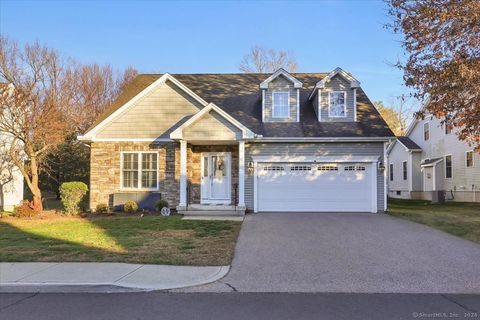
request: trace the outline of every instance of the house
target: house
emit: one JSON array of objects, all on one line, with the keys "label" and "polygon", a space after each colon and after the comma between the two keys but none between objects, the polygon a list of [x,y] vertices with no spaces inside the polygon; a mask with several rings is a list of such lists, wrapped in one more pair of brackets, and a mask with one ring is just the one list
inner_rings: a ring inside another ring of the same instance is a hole
[{"label": "house", "polygon": [[0,211],[13,211],[15,207],[23,201],[23,192],[24,182],[23,177],[20,171],[8,158],[8,150],[10,141],[9,137],[4,134],[0,133],[0,205]]},{"label": "house", "polygon": [[432,200],[432,194],[444,191],[446,200],[473,202],[480,202],[480,156],[466,143],[458,140],[455,130],[443,125],[441,119],[428,115],[423,119],[414,120],[407,130],[405,136],[399,138],[388,147],[388,196],[395,198],[418,199]]},{"label": "house", "polygon": [[[23,199],[23,192],[24,182],[23,177],[18,167],[14,165],[9,156],[9,151],[12,141],[12,137],[3,132],[0,132],[0,211],[13,211],[15,206],[19,204]],[[3,83],[0,83],[0,94],[6,94],[8,98],[11,91],[13,87]]]},{"label": "house", "polygon": [[337,212],[383,212],[386,207],[386,173],[384,166],[387,142],[395,137],[365,94],[357,80],[339,67],[328,73],[289,73],[282,69],[270,74],[245,73],[239,74],[146,74],[138,76],[119,97],[79,140],[89,143],[91,155],[90,208],[103,203],[115,208],[129,199],[136,200],[142,208],[150,208],[160,196],[182,213],[209,213],[220,209],[224,213],[243,214],[246,210],[252,212],[276,211]]}]

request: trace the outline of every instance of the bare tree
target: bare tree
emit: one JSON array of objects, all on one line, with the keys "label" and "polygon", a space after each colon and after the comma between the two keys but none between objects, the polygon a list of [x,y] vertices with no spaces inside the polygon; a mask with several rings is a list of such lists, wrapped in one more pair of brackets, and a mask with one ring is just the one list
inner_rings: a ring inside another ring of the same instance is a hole
[{"label": "bare tree", "polygon": [[247,73],[270,73],[282,68],[289,72],[296,72],[298,68],[298,64],[293,54],[285,51],[265,48],[257,45],[251,48],[250,52],[244,56],[239,66],[240,71]]},{"label": "bare tree", "polygon": [[36,43],[32,45],[27,45],[20,50],[16,42],[0,35],[0,82],[5,82],[11,85],[2,87],[0,94],[0,132],[11,137],[11,145],[9,149],[9,157],[19,169],[33,195],[32,207],[42,210],[41,192],[39,185],[39,176],[45,157],[57,144],[61,142],[72,128],[64,116],[63,110],[68,107],[70,101],[64,89],[67,83],[64,62],[55,51]]}]

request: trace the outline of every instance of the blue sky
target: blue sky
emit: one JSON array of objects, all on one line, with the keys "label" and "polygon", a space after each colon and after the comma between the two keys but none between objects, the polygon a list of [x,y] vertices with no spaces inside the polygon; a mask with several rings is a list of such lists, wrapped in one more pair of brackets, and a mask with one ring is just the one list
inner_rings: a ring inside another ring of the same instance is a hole
[{"label": "blue sky", "polygon": [[199,73],[238,72],[238,64],[243,56],[252,46],[257,45],[293,52],[299,64],[299,72],[329,71],[339,66],[352,73],[360,80],[364,89],[372,100],[382,100],[388,104],[392,103],[395,96],[408,92],[402,84],[402,73],[390,65],[404,55],[398,37],[382,26],[389,21],[386,4],[382,1],[313,1],[219,2],[102,1],[52,1],[0,1],[0,32],[23,43],[37,40],[57,49],[63,54],[84,62],[107,63],[119,69],[130,65],[145,73]]}]

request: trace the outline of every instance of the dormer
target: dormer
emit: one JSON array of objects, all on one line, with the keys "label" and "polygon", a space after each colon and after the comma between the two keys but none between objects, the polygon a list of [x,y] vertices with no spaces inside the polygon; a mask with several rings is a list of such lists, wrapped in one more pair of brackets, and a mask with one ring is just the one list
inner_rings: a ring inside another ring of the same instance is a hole
[{"label": "dormer", "polygon": [[262,122],[299,122],[300,112],[299,100],[302,83],[289,73],[283,69],[279,69],[259,85],[262,92]]},{"label": "dormer", "polygon": [[322,122],[352,122],[357,121],[357,94],[356,90],[360,87],[360,82],[357,80],[350,74],[340,68],[336,68],[324,78],[317,83],[309,98],[312,102],[319,121]]}]

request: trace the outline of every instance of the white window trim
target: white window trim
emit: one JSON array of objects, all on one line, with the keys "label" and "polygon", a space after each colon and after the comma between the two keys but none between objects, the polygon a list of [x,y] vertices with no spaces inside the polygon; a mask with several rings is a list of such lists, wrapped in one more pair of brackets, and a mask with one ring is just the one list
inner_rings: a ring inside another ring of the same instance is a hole
[{"label": "white window trim", "polygon": [[[347,108],[346,91],[332,91],[328,93],[328,109],[329,117],[332,118],[346,118],[347,116]],[[344,97],[344,115],[342,116],[333,116],[331,113],[331,96],[337,93],[342,93]]]},{"label": "white window trim", "polygon": [[[121,151],[120,164],[120,190],[125,191],[159,191],[159,153],[155,151]],[[157,154],[157,169],[156,167],[157,175],[157,183],[155,188],[142,188],[141,186],[142,174],[141,176],[142,168],[142,163],[141,154]],[[127,188],[123,187],[123,172],[124,154],[138,154],[138,162],[139,160],[138,167],[138,188]]]},{"label": "white window trim", "polygon": [[[430,139],[430,124],[429,122],[425,122],[423,125],[423,140],[425,141],[429,141]],[[425,127],[429,128],[428,129],[428,139],[425,139]]]},{"label": "white window trim", "polygon": [[[407,181],[408,179],[408,162],[406,161],[402,161],[402,179],[403,181]],[[406,170],[407,176],[406,174],[406,178],[405,179],[405,174],[404,170]]]},{"label": "white window trim", "polygon": [[[444,156],[444,175],[445,179],[452,179],[453,177],[453,158],[452,154],[448,154]],[[447,170],[447,163],[446,159],[449,155],[451,158],[451,176],[449,177],[448,178],[446,172]]]},{"label": "white window trim", "polygon": [[[272,118],[281,119],[289,118],[290,116],[290,92],[288,91],[273,91],[272,94]],[[275,107],[275,94],[287,94],[287,116],[275,116],[275,111],[274,113]]]},{"label": "white window trim", "polygon": [[[475,154],[474,150],[468,150],[466,151],[465,152],[465,168],[474,168],[475,166]],[[467,166],[467,155],[470,151],[472,154],[472,166]]]}]

